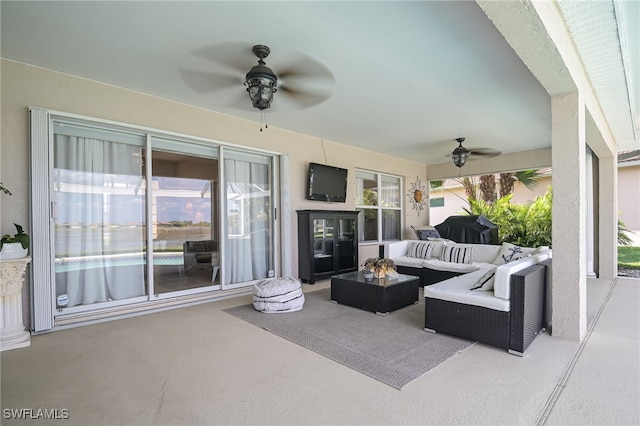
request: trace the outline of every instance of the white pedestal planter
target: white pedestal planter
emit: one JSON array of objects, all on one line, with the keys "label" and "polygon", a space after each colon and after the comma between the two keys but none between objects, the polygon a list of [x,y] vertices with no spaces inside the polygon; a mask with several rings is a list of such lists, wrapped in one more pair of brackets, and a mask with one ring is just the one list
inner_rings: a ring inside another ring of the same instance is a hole
[{"label": "white pedestal planter", "polygon": [[25,347],[30,345],[30,333],[26,331],[23,323],[22,310],[22,289],[24,272],[31,259],[30,257],[24,257],[17,259],[4,259],[0,260],[0,351]]},{"label": "white pedestal planter", "polygon": [[23,248],[21,243],[4,243],[0,252],[0,260],[10,259],[14,259],[23,258],[27,256],[28,250]]}]

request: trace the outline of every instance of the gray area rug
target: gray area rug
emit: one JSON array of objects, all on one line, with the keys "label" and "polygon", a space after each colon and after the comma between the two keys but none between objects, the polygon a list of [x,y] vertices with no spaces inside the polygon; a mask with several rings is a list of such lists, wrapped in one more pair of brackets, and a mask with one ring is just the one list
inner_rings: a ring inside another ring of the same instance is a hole
[{"label": "gray area rug", "polygon": [[225,309],[227,313],[253,324],[393,387],[399,389],[475,343],[470,341],[424,331],[424,305],[422,296],[419,303],[395,311],[384,317],[359,309],[330,302],[330,288],[304,294],[306,299],[303,310],[297,312],[273,314],[266,314],[255,311],[251,304]]}]

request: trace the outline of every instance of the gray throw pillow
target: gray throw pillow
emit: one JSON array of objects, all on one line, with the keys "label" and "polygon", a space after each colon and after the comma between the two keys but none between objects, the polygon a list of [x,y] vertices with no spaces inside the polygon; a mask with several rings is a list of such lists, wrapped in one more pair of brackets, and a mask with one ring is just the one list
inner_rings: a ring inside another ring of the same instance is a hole
[{"label": "gray throw pillow", "polygon": [[495,276],[496,268],[491,268],[484,273],[474,284],[470,290],[486,290],[486,291],[494,289]]}]

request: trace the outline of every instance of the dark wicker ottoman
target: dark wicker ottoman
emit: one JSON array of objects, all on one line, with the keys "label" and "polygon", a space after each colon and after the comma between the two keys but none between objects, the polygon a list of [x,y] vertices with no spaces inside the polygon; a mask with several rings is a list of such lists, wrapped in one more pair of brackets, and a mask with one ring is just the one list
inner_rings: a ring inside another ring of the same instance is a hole
[{"label": "dark wicker ottoman", "polygon": [[331,301],[334,302],[370,311],[383,316],[392,311],[418,302],[420,281],[420,277],[400,274],[395,278],[374,279],[366,282],[362,272],[358,271],[337,275],[331,277]]}]

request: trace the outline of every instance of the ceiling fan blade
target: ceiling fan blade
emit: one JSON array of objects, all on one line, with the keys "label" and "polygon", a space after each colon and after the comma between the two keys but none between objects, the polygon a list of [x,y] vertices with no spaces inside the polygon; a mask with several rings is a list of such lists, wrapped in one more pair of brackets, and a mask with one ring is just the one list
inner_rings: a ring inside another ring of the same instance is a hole
[{"label": "ceiling fan blade", "polygon": [[[279,92],[286,94],[289,99],[296,103],[299,107],[308,108],[319,104],[327,100],[331,95],[331,91],[314,90],[304,90],[287,86],[280,86]],[[274,95],[278,97],[278,94]]]},{"label": "ceiling fan blade", "polygon": [[[195,92],[204,94],[223,90],[234,100],[230,103],[223,102],[228,106],[244,110],[252,109],[252,105],[243,86],[245,75],[257,62],[257,58],[253,51],[253,45],[245,43],[217,43],[193,50],[191,54],[213,64],[211,72],[206,72],[186,69],[180,71],[183,81]],[[317,105],[327,100],[331,95],[335,80],[331,71],[313,58],[299,52],[290,52],[284,53],[279,51],[274,55],[269,55],[265,60],[274,71],[278,79],[277,93],[274,97],[274,105],[276,110],[280,110],[279,104],[283,104],[285,110],[290,109],[285,105],[289,101],[289,107],[299,109]]]},{"label": "ceiling fan blade", "polygon": [[475,157],[483,157],[487,158],[494,157],[501,155],[501,151],[496,150],[491,148],[470,148],[469,151],[470,156]]},{"label": "ceiling fan blade", "polygon": [[179,71],[182,79],[189,88],[198,93],[207,94],[219,90],[229,88],[236,88],[240,90],[243,88],[241,79],[236,76],[193,70],[183,70],[185,69]]},{"label": "ceiling fan blade", "polygon": [[306,81],[313,80],[323,84],[332,85],[335,81],[333,74],[328,69],[324,70],[318,70],[307,69],[296,67],[298,68],[289,68],[282,71],[276,70],[278,78],[285,81],[303,79]]},{"label": "ceiling fan blade", "polygon": [[191,52],[195,56],[222,66],[232,71],[244,76],[251,67],[256,64],[258,59],[252,52],[252,45],[245,43],[230,43],[221,43],[204,46]]},{"label": "ceiling fan blade", "polygon": [[274,70],[280,79],[286,82],[293,80],[303,79],[306,81],[313,81],[317,83],[328,84],[333,84],[335,80],[332,72],[324,65],[311,57],[299,52],[295,52],[289,55],[290,59],[285,63],[280,62]]}]

